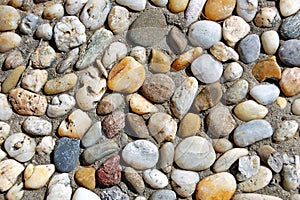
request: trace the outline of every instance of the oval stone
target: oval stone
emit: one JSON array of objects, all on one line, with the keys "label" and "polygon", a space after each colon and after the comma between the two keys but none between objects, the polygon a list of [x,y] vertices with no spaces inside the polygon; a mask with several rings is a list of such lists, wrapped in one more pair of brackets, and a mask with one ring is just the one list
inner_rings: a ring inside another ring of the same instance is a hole
[{"label": "oval stone", "polygon": [[250,95],[258,102],[263,105],[267,105],[271,104],[276,101],[277,98],[279,97],[280,91],[278,87],[272,84],[268,85],[258,85],[253,87],[250,91]]},{"label": "oval stone", "polygon": [[245,63],[250,63],[255,61],[259,57],[260,51],[261,46],[259,36],[255,34],[251,34],[247,36],[239,43],[238,50],[241,60]]},{"label": "oval stone", "polygon": [[73,73],[69,74],[67,74],[62,76],[62,77],[55,78],[51,80],[49,80],[46,84],[44,88],[45,93],[50,95],[57,94],[67,91],[73,88],[77,82],[77,76]]},{"label": "oval stone", "polygon": [[266,53],[270,55],[275,54],[279,46],[279,42],[280,42],[278,33],[276,31],[272,30],[264,32],[261,36],[261,40],[263,48]]},{"label": "oval stone", "polygon": [[239,104],[234,108],[234,112],[235,114],[240,120],[245,121],[250,121],[256,119],[261,119],[265,117],[268,113],[268,108],[267,108],[264,106],[258,104],[254,101],[252,100],[248,100]]},{"label": "oval stone", "polygon": [[300,40],[294,39],[290,39],[292,40],[287,40],[279,49],[278,53],[281,61],[285,64],[289,66],[294,66],[299,67],[300,65]]},{"label": "oval stone", "polygon": [[198,183],[200,179],[198,173],[190,171],[175,169],[174,169],[171,174],[172,184],[173,188],[176,192],[176,193],[182,197],[187,197],[191,196],[194,192],[196,188],[196,184]]},{"label": "oval stone", "polygon": [[20,46],[21,42],[22,42],[22,38],[17,34],[13,32],[5,32],[0,34],[0,53],[4,53],[19,46]]},{"label": "oval stone", "polygon": [[0,19],[0,31],[6,31],[13,30],[17,29],[18,25],[20,22],[20,16],[18,12],[14,7],[5,5],[0,5],[0,14],[1,12]]},{"label": "oval stone", "polygon": [[300,69],[299,67],[295,67],[293,68],[287,68],[283,71],[281,80],[280,80],[279,84],[282,91],[286,96],[292,96],[296,95],[300,93]]},{"label": "oval stone", "polygon": [[205,14],[207,18],[212,20],[215,21],[222,20],[230,16],[232,13],[234,9],[236,4],[236,0],[209,0],[206,2],[205,9]]},{"label": "oval stone", "polygon": [[299,35],[300,37],[300,13],[298,13],[294,15],[287,18],[283,20],[279,31],[280,31],[281,36],[282,36],[286,39],[296,39]]}]

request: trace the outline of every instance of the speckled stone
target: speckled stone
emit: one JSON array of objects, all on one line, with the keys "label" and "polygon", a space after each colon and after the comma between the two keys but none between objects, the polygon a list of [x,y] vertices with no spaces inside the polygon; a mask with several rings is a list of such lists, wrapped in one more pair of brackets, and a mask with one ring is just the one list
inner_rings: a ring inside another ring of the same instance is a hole
[{"label": "speckled stone", "polygon": [[8,54],[4,62],[4,68],[8,70],[11,69],[15,69],[17,67],[25,65],[24,57],[23,56],[21,52],[22,51],[20,51],[16,49],[17,50],[14,50],[9,53]]},{"label": "speckled stone", "polygon": [[206,2],[205,9],[205,14],[207,18],[214,21],[223,20],[230,16],[232,13],[234,9],[236,4],[236,0],[209,0]]},{"label": "speckled stone", "polygon": [[276,60],[276,57],[274,56],[270,56],[272,57],[268,57],[266,60],[258,62],[253,68],[252,71],[253,76],[260,82],[262,82],[266,80],[267,79],[271,79],[280,80],[282,75],[281,74],[281,69]]},{"label": "speckled stone", "polygon": [[66,74],[60,77],[55,78],[46,82],[44,89],[45,93],[50,95],[62,93],[69,90],[73,88],[77,82],[77,76],[73,73],[69,73],[71,74]]},{"label": "speckled stone", "polygon": [[198,20],[199,17],[202,12],[204,6],[207,0],[190,0],[187,9],[186,7],[185,16],[184,27],[188,27],[193,23]]},{"label": "speckled stone", "polygon": [[4,32],[0,34],[0,53],[4,53],[21,45],[22,39],[19,35],[13,32]]},{"label": "speckled stone", "polygon": [[114,187],[109,188],[106,190],[100,193],[100,199],[111,200],[129,200],[129,196],[127,194],[123,193],[119,187],[116,186],[112,186]]},{"label": "speckled stone", "polygon": [[277,123],[277,127],[275,133],[274,131],[273,139],[278,142],[284,141],[290,139],[294,137],[298,129],[298,125],[297,121],[293,120],[284,120],[286,121],[279,122]]},{"label": "speckled stone", "polygon": [[18,12],[14,7],[6,5],[0,5],[0,14],[1,12],[0,21],[0,31],[6,31],[18,29],[17,28],[20,21],[20,16]]},{"label": "speckled stone", "polygon": [[260,200],[282,200],[281,198],[273,196],[260,194],[256,193],[245,193],[241,194],[238,194],[233,197],[233,200],[253,200],[251,199]]},{"label": "speckled stone", "polygon": [[7,191],[8,190],[13,186],[16,181],[18,177],[22,172],[24,170],[24,166],[13,159],[6,159],[8,160],[1,161],[0,164],[0,170],[1,174],[0,181],[0,191],[3,192]]},{"label": "speckled stone", "polygon": [[97,107],[97,114],[104,115],[108,114],[114,111],[118,108],[123,104],[124,104],[124,98],[121,94],[117,93],[113,93],[106,96],[100,101]]},{"label": "speckled stone", "polygon": [[269,27],[273,27],[279,24],[281,20],[281,18],[279,14],[277,9],[274,7],[262,7],[258,12],[254,20],[254,22],[256,26],[264,28]]},{"label": "speckled stone", "polygon": [[183,138],[196,135],[196,133],[200,130],[201,124],[201,120],[199,116],[195,114],[191,113],[187,113],[183,118],[180,123],[177,135],[180,137],[184,137]]},{"label": "speckled stone", "polygon": [[258,59],[260,52],[261,45],[260,42],[259,36],[255,34],[251,34],[242,39],[238,46],[238,50],[240,57],[241,60],[245,63],[249,63],[253,62]]},{"label": "speckled stone", "polygon": [[229,64],[225,69],[223,73],[224,82],[225,81],[233,81],[240,78],[243,74],[244,69],[243,68],[238,62],[233,62]]},{"label": "speckled stone", "polygon": [[296,116],[300,116],[300,99],[295,99],[295,100],[292,104],[292,110],[293,114],[298,115]]},{"label": "speckled stone", "polygon": [[169,182],[167,176],[163,173],[157,169],[148,169],[143,172],[143,178],[146,183],[152,188],[157,189],[161,189],[167,186]]},{"label": "speckled stone", "polygon": [[79,169],[75,171],[75,175],[74,177],[77,184],[88,189],[92,190],[96,187],[96,183],[95,174],[96,170],[92,167],[80,167]]},{"label": "speckled stone", "polygon": [[46,42],[44,42],[31,54],[30,59],[32,61],[32,65],[36,68],[42,69],[45,68],[53,67],[55,63],[57,56],[56,58],[56,53],[54,49]]},{"label": "speckled stone", "polygon": [[40,22],[40,18],[39,17],[35,15],[30,13],[23,17],[19,26],[20,31],[25,34],[29,35],[33,33],[36,29],[37,24]]},{"label": "speckled stone", "polygon": [[87,2],[89,0],[66,0],[65,7],[66,12],[70,15],[74,15],[80,12],[81,10]]},{"label": "speckled stone", "polygon": [[292,40],[288,40],[281,45],[278,52],[280,59],[283,63],[289,66],[294,66],[299,67],[300,65],[300,40],[294,39],[290,39]]},{"label": "speckled stone", "polygon": [[234,112],[235,114],[240,120],[245,121],[250,121],[256,119],[263,119],[268,113],[268,108],[259,104],[252,100],[248,100],[238,104],[234,109]]},{"label": "speckled stone", "polygon": [[111,187],[111,186],[119,184],[121,179],[121,169],[122,169],[120,165],[120,157],[117,155],[113,155],[104,162],[103,165],[98,168],[96,172],[96,177],[98,182],[101,187]]},{"label": "speckled stone", "polygon": [[104,131],[106,136],[111,139],[112,138],[116,136],[120,131],[122,131],[125,126],[125,114],[121,111],[116,111],[111,114],[106,116],[105,117],[102,121],[102,128]]},{"label": "speckled stone", "polygon": [[241,79],[236,82],[229,88],[227,90],[225,94],[224,95],[224,99],[225,99],[227,104],[235,104],[241,102],[246,96],[248,92],[248,89],[249,85],[247,81],[243,79]]},{"label": "speckled stone", "polygon": [[137,171],[130,167],[126,167],[124,170],[124,176],[127,184],[129,184],[129,187],[135,191],[136,192],[140,194],[142,194],[143,193],[145,189],[145,185],[142,177]]},{"label": "speckled stone", "polygon": [[280,80],[279,84],[282,91],[286,96],[292,96],[296,95],[300,93],[300,68],[296,67],[292,68],[287,68],[283,71],[281,80]]},{"label": "speckled stone", "polygon": [[42,139],[38,144],[36,148],[37,153],[40,155],[50,155],[52,152],[54,148],[56,140],[57,139],[51,136],[46,136],[42,138]]},{"label": "speckled stone", "polygon": [[1,120],[5,121],[10,119],[13,113],[13,112],[5,94],[1,94],[0,92],[0,120]]},{"label": "speckled stone", "polygon": [[31,91],[36,93],[40,92],[43,87],[46,83],[48,78],[48,72],[45,70],[35,69],[37,70],[31,70],[28,74],[24,76],[22,80],[21,85],[23,88]]},{"label": "speckled stone", "polygon": [[[282,22],[281,26],[279,31],[280,31],[281,36],[282,36],[286,39],[296,39],[299,35],[300,37],[300,13],[298,13],[294,15],[284,19]],[[295,2],[293,4],[297,5],[295,3]]]},{"label": "speckled stone", "polygon": [[22,126],[25,132],[32,135],[37,136],[39,136],[50,135],[52,131],[52,126],[51,122],[47,121],[47,120],[37,117],[33,116],[29,116],[23,123]]}]

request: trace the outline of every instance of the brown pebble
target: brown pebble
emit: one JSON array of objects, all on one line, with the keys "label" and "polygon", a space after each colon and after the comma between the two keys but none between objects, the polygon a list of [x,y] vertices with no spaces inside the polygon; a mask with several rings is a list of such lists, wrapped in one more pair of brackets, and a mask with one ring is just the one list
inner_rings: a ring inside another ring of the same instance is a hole
[{"label": "brown pebble", "polygon": [[9,91],[10,90],[16,86],[22,74],[26,68],[25,66],[20,66],[16,68],[8,75],[8,76],[2,84],[2,88],[1,89],[2,93],[8,93]]},{"label": "brown pebble", "polygon": [[124,113],[120,111],[116,111],[109,115],[104,118],[102,122],[102,127],[105,132],[106,136],[111,139],[112,138],[120,131],[125,127],[125,115]]},{"label": "brown pebble", "polygon": [[201,120],[199,116],[195,114],[191,113],[187,113],[181,121],[179,127],[177,135],[180,137],[184,137],[183,138],[196,135],[197,131],[199,131],[199,130],[201,126]]},{"label": "brown pebble", "polygon": [[300,68],[296,67],[292,68],[287,68],[283,71],[281,80],[280,80],[279,84],[282,91],[286,96],[294,96],[300,93]]},{"label": "brown pebble", "polygon": [[203,54],[203,49],[201,47],[197,47],[195,48],[190,50],[182,54],[173,62],[172,67],[174,69],[178,71],[183,69],[189,65],[198,57]]},{"label": "brown pebble", "polygon": [[151,71],[155,73],[168,73],[166,72],[170,71],[171,61],[171,59],[169,55],[168,55],[164,52],[160,50],[157,50],[153,49],[152,52],[152,57],[151,59],[149,68],[150,70]]},{"label": "brown pebble", "polygon": [[280,67],[277,63],[276,58],[275,56],[271,56],[265,60],[258,63],[253,67],[252,72],[253,76],[260,82],[262,82],[269,78],[273,79],[277,79],[280,80],[281,78],[281,71]]},{"label": "brown pebble", "polygon": [[90,167],[80,167],[75,173],[75,180],[77,184],[86,188],[92,190],[96,187],[95,172],[96,170],[94,168]]}]

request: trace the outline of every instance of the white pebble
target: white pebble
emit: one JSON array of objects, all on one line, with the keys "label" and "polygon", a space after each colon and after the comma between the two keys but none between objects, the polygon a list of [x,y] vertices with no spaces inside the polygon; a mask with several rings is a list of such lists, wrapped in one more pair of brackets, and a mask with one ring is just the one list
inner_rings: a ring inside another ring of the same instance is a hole
[{"label": "white pebble", "polygon": [[258,0],[237,0],[237,4],[236,8],[237,14],[241,17],[247,22],[249,22],[253,20],[257,11],[258,4]]},{"label": "white pebble", "polygon": [[48,194],[46,200],[50,200],[67,199],[71,199],[72,191],[72,189],[70,185],[70,181],[69,177],[67,173],[61,173],[63,174],[58,174],[54,176],[53,176],[48,185]]},{"label": "white pebble", "polygon": [[117,3],[121,5],[125,6],[131,9],[136,11],[140,11],[144,10],[146,6],[147,0],[116,0]]},{"label": "white pebble", "polygon": [[41,142],[37,145],[36,150],[38,153],[39,154],[47,154],[49,155],[53,150],[55,145],[56,139],[54,137],[50,136],[46,136],[42,138]]},{"label": "white pebble", "polygon": [[37,136],[42,136],[51,134],[52,130],[52,126],[51,122],[48,121],[44,119],[37,117],[33,116],[30,116],[23,122],[22,126],[25,132],[32,135]]},{"label": "white pebble", "polygon": [[23,187],[23,183],[21,182],[20,184],[16,184],[12,187],[10,189],[6,194],[5,196],[7,200],[21,200],[24,194],[24,190],[22,190]]},{"label": "white pebble", "polygon": [[267,105],[271,104],[276,101],[277,98],[279,97],[280,91],[278,87],[272,84],[267,84],[269,85],[258,85],[253,87],[250,91],[250,95],[258,102],[263,105]]},{"label": "white pebble", "polygon": [[271,55],[275,54],[279,46],[279,36],[277,32],[273,30],[272,30],[264,32],[261,36],[261,40],[264,51],[268,54]]},{"label": "white pebble", "polygon": [[239,164],[238,169],[240,173],[236,175],[239,176],[236,178],[240,181],[246,180],[247,179],[258,173],[260,166],[260,157],[256,155],[251,155],[253,156],[244,156],[240,158],[239,159]]},{"label": "white pebble", "polygon": [[152,188],[156,189],[160,189],[166,187],[168,184],[168,179],[166,175],[165,175],[160,171],[156,169],[148,169],[143,172],[143,177],[146,183],[150,185]]},{"label": "white pebble", "polygon": [[119,34],[128,29],[129,25],[129,12],[126,8],[119,6],[114,6],[111,10],[108,16],[108,24],[110,28],[115,34]]},{"label": "white pebble", "polygon": [[143,64],[145,64],[147,60],[146,50],[145,48],[140,46],[137,46],[133,48],[132,49],[130,53],[130,56],[134,57],[137,61]]},{"label": "white pebble", "polygon": [[85,188],[81,187],[79,187],[74,193],[72,199],[73,200],[100,200],[100,197],[95,193]]},{"label": "white pebble", "polygon": [[63,95],[56,96],[52,99],[51,103],[48,105],[47,112],[47,116],[53,118],[59,117],[64,115],[66,114],[75,106],[76,102],[73,96],[71,96],[67,94],[61,94]]},{"label": "white pebble", "polygon": [[298,99],[294,100],[294,102],[292,104],[292,110],[293,114],[298,115],[296,116],[300,116],[300,99]]},{"label": "white pebble", "polygon": [[167,5],[168,4],[168,0],[151,0],[151,2],[152,2],[157,6],[163,7]]},{"label": "white pebble", "polygon": [[236,62],[233,62],[229,64],[225,69],[223,75],[225,81],[233,81],[240,78],[243,74],[243,68],[240,64]]},{"label": "white pebble", "polygon": [[1,148],[0,151],[0,161],[4,159],[7,155]]},{"label": "white pebble", "polygon": [[0,180],[0,192],[4,192],[10,189],[16,181],[18,176],[21,174],[24,169],[24,166],[16,161],[12,159],[6,159],[8,160],[1,161],[0,164],[0,175],[1,173]]},{"label": "white pebble", "polygon": [[88,1],[89,0],[66,0],[65,6],[66,12],[70,15],[75,15],[81,11],[84,6]]},{"label": "white pebble", "polygon": [[112,68],[109,66],[116,62],[120,60],[126,56],[127,52],[127,48],[125,44],[120,42],[115,42],[111,44],[110,45],[105,52],[102,59],[102,62],[106,69],[107,68]]},{"label": "white pebble", "polygon": [[53,27],[48,23],[44,24],[42,24],[37,27],[36,33],[35,33],[37,37],[42,39],[45,40],[51,40],[53,35]]},{"label": "white pebble", "polygon": [[190,171],[182,170],[178,169],[174,169],[171,174],[172,184],[173,187],[177,194],[181,196],[182,197],[188,197],[192,195],[194,193],[196,186],[200,179],[198,173]]},{"label": "white pebble", "polygon": [[51,20],[56,18],[60,18],[64,16],[64,8],[62,4],[52,4],[54,5],[47,6],[44,11],[43,13],[43,17],[46,19]]}]

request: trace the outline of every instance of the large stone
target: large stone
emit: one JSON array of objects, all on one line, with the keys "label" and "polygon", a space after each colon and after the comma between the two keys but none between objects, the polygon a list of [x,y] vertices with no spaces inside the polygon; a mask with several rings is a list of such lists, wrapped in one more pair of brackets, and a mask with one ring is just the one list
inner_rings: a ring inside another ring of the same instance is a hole
[{"label": "large stone", "polygon": [[238,47],[238,51],[240,55],[241,60],[245,63],[250,63],[255,61],[259,57],[260,51],[261,46],[259,37],[255,34],[251,34],[247,36],[240,42]]},{"label": "large stone", "polygon": [[282,36],[286,39],[296,39],[299,35],[300,37],[300,13],[297,13],[297,14],[287,18],[283,20],[283,21],[280,28],[280,32],[281,36]]},{"label": "large stone", "polygon": [[96,176],[99,184],[103,187],[110,187],[114,185],[119,184],[121,179],[121,174],[120,157],[117,155],[111,157],[103,163],[103,165],[99,167],[99,168],[96,172]]},{"label": "large stone", "polygon": [[26,168],[24,172],[25,186],[28,189],[39,189],[46,185],[50,178],[53,174],[55,171],[55,167],[53,164],[45,165],[40,165],[34,166],[33,164],[29,164]]},{"label": "large stone", "polygon": [[292,40],[287,40],[287,41],[283,43],[279,49],[278,53],[281,61],[285,64],[289,66],[294,66],[299,67],[300,65],[300,40],[294,39],[290,39]]},{"label": "large stone", "polygon": [[0,19],[0,31],[6,31],[13,30],[17,29],[18,25],[20,22],[20,18],[21,18],[18,12],[14,7],[5,5],[0,5],[0,14],[1,12]]},{"label": "large stone", "polygon": [[208,0],[205,6],[205,14],[208,19],[215,21],[221,20],[225,19],[231,15],[234,9],[236,4],[236,0]]},{"label": "large stone", "polygon": [[276,60],[276,57],[274,56],[270,56],[272,57],[268,57],[266,60],[258,62],[253,68],[252,71],[253,76],[260,82],[262,82],[266,80],[267,79],[273,79],[280,80],[282,75],[281,74],[281,69]]},{"label": "large stone", "polygon": [[12,159],[8,159],[1,162],[0,163],[0,174],[1,172],[0,181],[0,191],[3,192],[4,192],[8,190],[13,186],[16,181],[18,176],[21,174],[24,169],[24,166],[16,161]]}]

